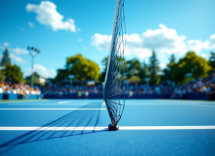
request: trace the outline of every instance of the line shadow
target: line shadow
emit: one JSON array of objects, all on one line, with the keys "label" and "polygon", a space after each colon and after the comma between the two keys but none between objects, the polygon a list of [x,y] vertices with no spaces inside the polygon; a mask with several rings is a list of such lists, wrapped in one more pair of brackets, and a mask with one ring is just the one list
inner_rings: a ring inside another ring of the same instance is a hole
[{"label": "line shadow", "polygon": [[[13,149],[19,145],[29,143],[47,140],[52,139],[67,137],[71,137],[71,136],[88,134],[106,131],[109,131],[107,130],[86,130],[88,131],[80,130],[79,131],[75,130],[59,131],[54,131],[50,130],[42,131],[33,130],[17,137],[16,138],[9,141],[0,145],[0,155],[12,150]],[[96,127],[98,125],[100,116],[100,110],[91,110],[83,111],[75,110],[57,119],[42,126],[40,127],[80,127],[78,126],[84,127],[88,127],[90,124],[92,127]],[[92,103],[94,104],[92,107],[91,103],[79,108],[101,108],[101,102]]]}]

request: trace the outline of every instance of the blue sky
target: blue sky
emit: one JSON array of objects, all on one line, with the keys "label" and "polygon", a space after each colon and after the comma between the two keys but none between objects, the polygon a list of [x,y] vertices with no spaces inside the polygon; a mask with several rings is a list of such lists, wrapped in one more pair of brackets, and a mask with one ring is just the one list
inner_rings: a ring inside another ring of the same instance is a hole
[{"label": "blue sky", "polygon": [[[66,61],[66,57],[70,57],[76,54],[81,54],[85,57],[96,62],[101,66],[101,60],[109,54],[109,48],[111,37],[115,5],[115,0],[61,0],[46,1],[28,0],[0,0],[0,58],[5,48],[8,48],[11,56],[12,62],[20,66],[25,76],[30,75],[31,63],[31,58],[27,50],[27,46],[34,46],[42,51],[35,57],[34,66],[36,71],[45,77],[55,77],[57,69],[64,68]],[[127,36],[127,46],[126,59],[138,58],[147,62],[153,48],[156,51],[161,67],[164,68],[171,54],[174,53],[178,59],[184,56],[187,50],[195,50],[197,54],[208,59],[210,51],[215,51],[215,22],[214,18],[215,12],[214,8],[215,4],[215,0],[182,0],[178,1],[174,0],[125,0],[125,7],[126,26]]]}]

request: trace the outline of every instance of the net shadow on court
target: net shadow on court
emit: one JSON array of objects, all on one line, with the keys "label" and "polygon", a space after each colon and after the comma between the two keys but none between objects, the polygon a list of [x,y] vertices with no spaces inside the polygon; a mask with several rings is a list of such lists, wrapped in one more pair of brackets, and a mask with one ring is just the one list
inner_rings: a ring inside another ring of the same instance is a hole
[{"label": "net shadow on court", "polygon": [[[80,130],[74,130],[54,131],[50,130],[40,131],[35,130],[28,132],[9,141],[0,145],[0,155],[5,153],[11,150],[19,145],[29,143],[48,140],[51,139],[56,139],[66,137],[70,137],[78,135],[83,135],[101,132],[108,131],[108,129],[106,130],[86,130],[88,131]],[[87,127],[90,125],[91,127],[95,127],[99,124],[100,110],[83,111],[75,110],[57,119],[42,126],[40,127]],[[80,109],[84,108],[88,108],[93,107],[98,108],[102,107],[100,102],[95,103],[95,101],[92,106],[91,104],[93,103],[90,103],[82,107],[80,107]]]}]

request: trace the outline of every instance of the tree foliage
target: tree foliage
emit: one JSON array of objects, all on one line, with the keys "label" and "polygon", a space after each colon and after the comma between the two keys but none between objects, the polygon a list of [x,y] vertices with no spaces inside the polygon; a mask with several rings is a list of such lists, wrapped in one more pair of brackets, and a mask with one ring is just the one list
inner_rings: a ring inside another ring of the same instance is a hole
[{"label": "tree foliage", "polygon": [[169,59],[169,64],[168,62],[167,66],[163,71],[164,75],[160,78],[164,81],[165,81],[169,80],[172,81],[173,80],[172,77],[172,71],[170,67],[170,64],[175,63],[176,59],[174,54],[172,53]]},{"label": "tree foliage", "polygon": [[5,81],[13,83],[16,83],[25,82],[23,78],[23,74],[19,66],[15,65],[6,64],[8,65],[6,65],[5,74],[6,78]]},{"label": "tree foliage", "polygon": [[0,71],[0,82],[4,82],[6,78],[5,73],[5,71],[1,70]]},{"label": "tree foliage", "polygon": [[149,76],[149,67],[145,62],[145,61],[141,64],[141,68],[138,74],[137,75],[140,79],[141,83],[144,83],[145,82],[145,78]]},{"label": "tree foliage", "polygon": [[213,73],[215,70],[215,52],[211,52],[210,55],[211,53],[209,60],[209,64],[212,68]]},{"label": "tree foliage", "polygon": [[[36,72],[34,72],[33,75],[33,84],[42,85],[36,78],[37,76],[41,76]],[[26,78],[25,81],[26,79],[26,84],[31,84],[31,80],[32,74],[30,76],[26,77]]]},{"label": "tree foliage", "polygon": [[170,61],[171,62],[167,65],[169,66],[170,64],[175,62],[176,60],[175,55],[172,53],[169,59]]},{"label": "tree foliage", "polygon": [[188,82],[187,81],[187,77],[186,79],[185,74],[190,73],[192,73],[192,75],[191,79],[196,78],[204,78],[208,76],[208,72],[211,70],[211,66],[208,63],[208,61],[201,57],[196,55],[195,52],[191,51],[189,51],[184,58],[181,58],[178,63],[176,63],[172,62],[169,66],[172,72],[172,77],[175,82],[179,84]]},{"label": "tree foliage", "polygon": [[66,74],[69,75],[71,74],[75,76],[75,79],[80,80],[97,80],[99,78],[100,70],[99,65],[92,61],[85,58],[80,54],[73,56],[69,58],[67,58],[67,60],[66,64],[67,70]]},{"label": "tree foliage", "polygon": [[[33,78],[33,82],[34,86],[35,84],[39,85],[43,85],[34,77]],[[31,80],[30,78],[27,82],[26,80],[26,84],[32,85],[31,84]]]},{"label": "tree foliage", "polygon": [[19,66],[15,65],[13,65],[11,64],[11,60],[9,54],[8,49],[5,49],[4,53],[3,51],[3,56],[1,62],[1,67],[2,65],[1,69],[2,68],[0,72],[0,81],[5,81],[13,83],[25,82],[23,78],[23,74]]},{"label": "tree foliage", "polygon": [[152,56],[150,58],[149,70],[150,74],[150,84],[153,85],[158,85],[160,81],[160,77],[158,75],[159,70],[160,72],[159,63],[157,59],[155,51],[153,49],[152,54]]},{"label": "tree foliage", "polygon": [[[99,80],[102,82],[106,81],[105,80],[106,74],[108,63],[109,56],[105,57],[102,61],[103,71],[101,72]],[[118,60],[118,63],[121,68],[122,70],[123,68],[123,66],[125,70],[124,71],[126,73],[126,62],[124,58],[117,57],[116,60],[117,62]],[[124,64],[125,62],[125,66]],[[122,71],[120,71],[122,72],[124,72]]]},{"label": "tree foliage", "polygon": [[4,53],[3,51],[3,56],[1,62],[1,66],[4,66],[8,64],[9,64],[10,66],[11,62],[9,55],[8,49],[5,49]]},{"label": "tree foliage", "polygon": [[139,60],[137,59],[131,59],[133,60],[128,60],[126,63],[127,66],[126,73],[127,78],[130,79],[134,76],[138,76],[138,78],[141,70],[141,64]]},{"label": "tree foliage", "polygon": [[102,63],[103,69],[103,70],[100,75],[99,80],[102,82],[106,81],[105,80],[106,72],[108,63],[108,59],[109,57],[108,56],[104,58],[101,63]]},{"label": "tree foliage", "polygon": [[69,76],[69,71],[66,69],[58,69],[57,72],[57,74],[54,80],[52,81],[55,83],[62,81],[64,79]]},{"label": "tree foliage", "polygon": [[142,80],[138,77],[140,76],[135,76],[137,75],[133,76],[129,79],[127,79],[131,82],[140,82]]}]

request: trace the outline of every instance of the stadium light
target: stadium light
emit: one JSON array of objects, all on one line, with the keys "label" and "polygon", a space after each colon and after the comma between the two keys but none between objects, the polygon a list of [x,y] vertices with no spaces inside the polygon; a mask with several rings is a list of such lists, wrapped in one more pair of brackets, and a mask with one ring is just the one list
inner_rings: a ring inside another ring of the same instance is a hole
[{"label": "stadium light", "polygon": [[33,47],[27,47],[28,50],[30,55],[32,56],[32,71],[31,82],[31,86],[33,89],[33,71],[34,57],[39,53],[41,52],[37,49]]},{"label": "stadium light", "polygon": [[184,77],[188,77],[188,84],[190,84],[190,78],[192,75],[192,73],[188,73],[184,75],[186,76]]},{"label": "stadium light", "polygon": [[74,75],[70,75],[68,76],[70,80],[70,88],[72,88],[72,80],[74,77]]}]

